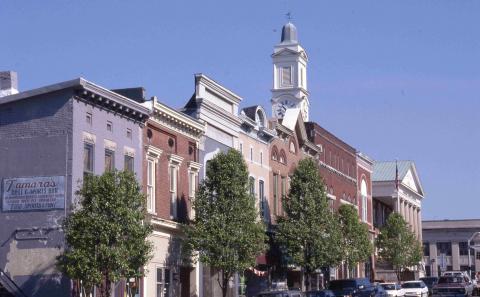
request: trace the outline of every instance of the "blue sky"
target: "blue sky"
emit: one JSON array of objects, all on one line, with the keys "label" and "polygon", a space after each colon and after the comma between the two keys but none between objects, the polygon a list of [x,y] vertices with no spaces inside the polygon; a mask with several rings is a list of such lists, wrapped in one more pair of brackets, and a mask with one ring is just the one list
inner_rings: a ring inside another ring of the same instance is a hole
[{"label": "blue sky", "polygon": [[190,97],[194,89],[193,73],[203,72],[244,98],[242,106],[260,103],[270,110],[270,90],[272,83],[271,55],[274,44],[279,41],[281,28],[286,21],[285,14],[290,11],[299,32],[299,39],[309,55],[308,79],[311,107],[310,117],[356,148],[378,160],[410,159],[415,161],[426,193],[423,209],[424,219],[479,218],[480,184],[480,17],[480,1],[471,0],[455,1],[425,0],[383,1],[292,1],[280,0],[242,1],[87,1],[24,1],[0,0],[0,18],[2,25],[0,47],[0,69],[18,71],[21,91],[81,76],[109,88],[144,86],[150,96],[155,95],[168,104],[178,108]]}]

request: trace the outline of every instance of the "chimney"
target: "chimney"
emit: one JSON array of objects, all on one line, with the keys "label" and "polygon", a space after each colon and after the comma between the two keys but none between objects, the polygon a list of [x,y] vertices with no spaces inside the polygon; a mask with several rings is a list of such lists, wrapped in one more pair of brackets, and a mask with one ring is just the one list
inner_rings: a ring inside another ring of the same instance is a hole
[{"label": "chimney", "polygon": [[1,71],[0,74],[0,97],[3,97],[15,94],[19,93],[18,92],[18,84],[17,73],[13,71]]}]

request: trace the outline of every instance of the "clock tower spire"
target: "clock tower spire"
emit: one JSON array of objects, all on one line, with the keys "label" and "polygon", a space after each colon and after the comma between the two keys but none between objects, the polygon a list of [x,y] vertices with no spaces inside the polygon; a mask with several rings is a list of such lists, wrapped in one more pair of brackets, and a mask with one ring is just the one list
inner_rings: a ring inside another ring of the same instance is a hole
[{"label": "clock tower spire", "polygon": [[272,113],[274,117],[283,118],[286,109],[292,108],[296,108],[300,109],[304,121],[309,121],[309,103],[307,87],[307,66],[308,58],[306,53],[302,46],[298,43],[297,29],[290,21],[282,27],[281,41],[274,48],[274,52],[272,55],[274,78],[272,91]]}]

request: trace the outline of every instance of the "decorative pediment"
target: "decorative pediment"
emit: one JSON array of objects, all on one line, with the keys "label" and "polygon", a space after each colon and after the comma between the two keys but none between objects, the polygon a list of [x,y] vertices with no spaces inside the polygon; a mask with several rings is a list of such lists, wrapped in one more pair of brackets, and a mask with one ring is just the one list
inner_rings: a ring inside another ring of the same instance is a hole
[{"label": "decorative pediment", "polygon": [[415,166],[412,162],[410,167],[406,173],[403,177],[400,184],[404,185],[422,196],[424,195],[423,189],[420,182],[419,178],[417,174]]}]

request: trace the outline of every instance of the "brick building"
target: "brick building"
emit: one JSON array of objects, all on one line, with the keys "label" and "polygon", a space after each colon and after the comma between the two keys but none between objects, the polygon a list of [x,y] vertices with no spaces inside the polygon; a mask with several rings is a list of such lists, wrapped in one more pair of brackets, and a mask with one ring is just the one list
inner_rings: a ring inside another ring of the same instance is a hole
[{"label": "brick building", "polygon": [[198,146],[205,129],[204,125],[198,121],[159,102],[154,96],[151,101],[147,101],[144,105],[148,106],[151,113],[142,134],[144,146],[143,187],[147,196],[147,208],[154,230],[149,239],[154,245],[153,259],[145,266],[147,273],[143,279],[142,286],[142,296],[191,296],[195,294],[195,272],[193,267],[186,266],[182,263],[180,242],[182,234],[181,225],[193,216],[191,203],[195,197],[201,165],[199,161]]},{"label": "brick building", "polygon": [[[2,197],[2,209],[0,219],[0,236],[4,241],[0,248],[0,267],[5,273],[0,275],[0,283],[8,285],[12,292],[20,294],[14,284],[29,296],[68,296],[71,289],[71,282],[56,269],[56,258],[64,247],[64,237],[61,227],[62,222],[78,201],[74,193],[81,185],[84,174],[102,174],[105,170],[118,169],[128,169],[135,172],[140,181],[142,177],[142,149],[141,134],[144,123],[148,117],[148,110],[136,102],[123,96],[80,78],[18,93],[16,83],[16,74],[12,72],[0,72],[2,90],[0,100],[0,178],[3,182]],[[33,185],[48,184],[48,194],[33,194],[38,192],[10,191],[10,186],[27,183]],[[121,295],[126,287],[116,286],[115,294]]]}]

